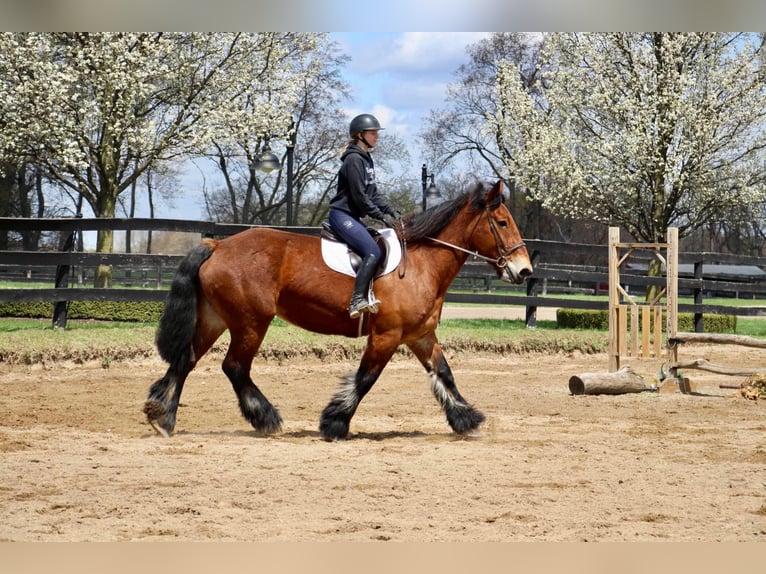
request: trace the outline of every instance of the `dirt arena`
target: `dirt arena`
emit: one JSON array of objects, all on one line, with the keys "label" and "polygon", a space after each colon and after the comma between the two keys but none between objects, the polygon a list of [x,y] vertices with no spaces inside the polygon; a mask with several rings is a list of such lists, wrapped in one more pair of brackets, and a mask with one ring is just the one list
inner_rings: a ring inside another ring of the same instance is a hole
[{"label": "dirt arena", "polygon": [[[452,434],[431,392],[424,372],[414,359],[398,358],[390,364],[353,419],[349,441],[324,442],[317,431],[318,417],[342,376],[355,369],[353,362],[263,361],[256,363],[253,377],[286,421],[281,435],[258,437],[240,416],[233,391],[220,370],[220,357],[207,356],[186,384],[174,437],[165,440],[153,433],[140,412],[149,386],[165,369],[159,360],[101,365],[61,365],[55,368],[0,366],[0,541],[657,541],[766,541],[766,405],[719,386],[742,379],[689,371],[699,394],[645,392],[612,396],[570,395],[567,381],[572,374],[607,370],[607,355],[510,356],[458,354],[448,357],[461,392],[488,416],[480,432],[467,438]],[[695,346],[682,349],[683,358],[705,357],[717,364],[766,367],[766,350],[729,346]],[[651,384],[659,360],[632,360],[627,362]]]}]

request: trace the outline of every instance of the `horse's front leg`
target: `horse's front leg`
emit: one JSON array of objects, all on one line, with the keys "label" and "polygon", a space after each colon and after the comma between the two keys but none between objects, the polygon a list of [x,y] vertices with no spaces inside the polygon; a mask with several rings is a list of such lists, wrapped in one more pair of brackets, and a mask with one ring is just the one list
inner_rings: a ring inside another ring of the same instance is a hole
[{"label": "horse's front leg", "polygon": [[340,386],[329,403],[322,412],[320,419],[319,429],[325,441],[343,439],[347,437],[351,420],[360,402],[377,380],[399,344],[399,340],[390,337],[371,335],[368,340],[367,346],[363,354],[359,368],[356,373],[343,378]]},{"label": "horse's front leg", "polygon": [[465,434],[477,429],[485,419],[484,415],[465,400],[458,391],[454,378],[434,332],[412,343],[408,343],[409,347],[425,368],[430,377],[432,390],[437,400],[444,410],[449,425],[456,433]]}]

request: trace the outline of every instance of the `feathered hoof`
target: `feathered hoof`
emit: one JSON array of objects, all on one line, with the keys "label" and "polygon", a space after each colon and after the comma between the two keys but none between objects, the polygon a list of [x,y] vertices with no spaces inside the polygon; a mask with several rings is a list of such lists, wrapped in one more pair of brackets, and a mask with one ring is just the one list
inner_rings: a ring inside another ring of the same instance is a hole
[{"label": "feathered hoof", "polygon": [[471,407],[464,407],[462,408],[455,408],[447,410],[447,415],[448,423],[455,433],[460,434],[469,434],[476,430],[485,420],[485,416],[479,411]]},{"label": "feathered hoof", "polygon": [[348,422],[342,419],[334,418],[323,418],[320,421],[319,429],[321,435],[324,440],[329,442],[343,440],[348,438],[349,430],[349,426]]},{"label": "feathered hoof", "polygon": [[281,432],[282,428],[282,419],[277,409],[267,402],[263,403],[258,403],[258,409],[251,408],[243,409],[242,413],[254,429],[259,433],[267,435],[275,434]]},{"label": "feathered hoof", "polygon": [[143,412],[146,414],[148,422],[157,433],[165,438],[169,438],[172,434],[173,426],[168,423],[168,413],[166,408],[159,401],[152,399],[148,399],[144,405]]}]

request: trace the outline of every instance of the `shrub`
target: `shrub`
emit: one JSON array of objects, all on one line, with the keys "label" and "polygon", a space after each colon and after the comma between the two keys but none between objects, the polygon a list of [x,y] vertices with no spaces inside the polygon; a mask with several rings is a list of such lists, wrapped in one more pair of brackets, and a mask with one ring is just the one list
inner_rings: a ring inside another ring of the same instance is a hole
[{"label": "shrub", "polygon": [[[68,307],[68,319],[83,319],[125,322],[154,322],[158,321],[164,307],[164,303],[155,301],[143,302],[87,301],[71,301]],[[52,318],[54,305],[49,302],[0,302],[0,317],[39,318]]]},{"label": "shrub", "polygon": [[[608,330],[609,326],[608,310],[592,310],[564,309],[557,309],[557,324],[559,328]],[[704,317],[704,331],[710,333],[736,333],[737,317],[733,315],[707,314]],[[679,313],[677,328],[678,332],[694,332],[694,313]],[[663,329],[666,315],[663,311]],[[628,315],[628,329],[630,326],[630,315]]]},{"label": "shrub", "polygon": [[590,310],[568,309],[561,308],[557,310],[556,316],[558,328],[598,330],[608,330],[608,312],[600,310]]}]

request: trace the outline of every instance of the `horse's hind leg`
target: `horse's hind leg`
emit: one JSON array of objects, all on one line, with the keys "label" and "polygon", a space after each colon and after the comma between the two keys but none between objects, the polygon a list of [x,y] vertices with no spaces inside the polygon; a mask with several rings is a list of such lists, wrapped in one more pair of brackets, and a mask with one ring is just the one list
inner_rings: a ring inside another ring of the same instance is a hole
[{"label": "horse's hind leg", "polygon": [[170,366],[162,378],[156,381],[150,388],[148,397],[144,405],[143,411],[150,425],[161,435],[167,438],[172,434],[176,421],[176,414],[183,386],[191,368],[180,369]]},{"label": "horse's hind leg", "polygon": [[187,377],[194,368],[199,360],[209,349],[225,329],[222,324],[206,324],[196,332],[192,344],[191,351],[188,355],[188,361],[179,360],[170,365],[163,377],[155,382],[150,388],[148,396],[143,409],[149,423],[161,436],[168,437],[172,434],[176,421],[176,415],[183,387]]},{"label": "horse's hind leg", "polygon": [[349,431],[350,421],[363,397],[367,394],[379,377],[385,366],[391,358],[398,344],[398,340],[389,344],[383,344],[378,340],[374,345],[371,339],[366,348],[361,361],[360,366],[355,375],[351,375],[342,379],[341,385],[321,415],[319,428],[322,435],[326,440],[336,440],[346,438]]},{"label": "horse's hind leg", "polygon": [[243,333],[236,330],[231,330],[231,344],[223,363],[222,368],[231,382],[237,396],[242,415],[253,427],[257,431],[264,433],[274,433],[280,431],[282,424],[282,420],[277,409],[273,406],[253,382],[250,376],[252,361],[268,329],[269,319],[264,327],[256,329],[245,329]]},{"label": "horse's hind leg", "polygon": [[448,423],[455,433],[464,434],[477,429],[486,417],[466,401],[458,391],[454,378],[434,333],[432,333],[417,341],[408,345],[423,365],[430,377],[433,394],[445,412]]}]

